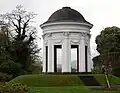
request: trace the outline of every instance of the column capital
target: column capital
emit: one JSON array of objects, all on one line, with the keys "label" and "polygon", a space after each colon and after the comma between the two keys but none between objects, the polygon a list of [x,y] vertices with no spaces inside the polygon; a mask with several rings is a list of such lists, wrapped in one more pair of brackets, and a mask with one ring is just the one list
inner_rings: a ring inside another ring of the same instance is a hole
[{"label": "column capital", "polygon": [[88,46],[89,42],[89,40],[85,40],[85,45]]},{"label": "column capital", "polygon": [[81,32],[78,34],[82,37],[86,37],[87,36],[91,37],[91,34],[85,32]]},{"label": "column capital", "polygon": [[68,32],[63,32],[64,37],[65,36],[69,36],[70,33]]},{"label": "column capital", "polygon": [[82,37],[85,37],[86,35],[86,33],[85,32],[81,32],[78,34]]},{"label": "column capital", "polygon": [[44,40],[44,45],[47,45],[48,44],[48,40]]},{"label": "column capital", "polygon": [[48,37],[52,37],[52,33],[48,33],[47,36]]},{"label": "column capital", "polygon": [[89,38],[91,38],[91,34],[88,34]]}]

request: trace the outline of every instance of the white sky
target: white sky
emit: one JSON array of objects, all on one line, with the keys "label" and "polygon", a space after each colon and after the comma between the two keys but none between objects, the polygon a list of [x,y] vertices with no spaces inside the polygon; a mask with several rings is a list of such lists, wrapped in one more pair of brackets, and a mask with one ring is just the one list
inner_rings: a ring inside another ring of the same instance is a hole
[{"label": "white sky", "polygon": [[[39,33],[38,34],[40,38],[42,34],[42,31],[39,26],[41,24],[47,20],[52,13],[59,9],[60,9],[65,6],[68,6],[80,12],[85,18],[88,21],[94,25],[92,29],[91,30],[92,37],[91,40],[91,46],[92,56],[94,56],[96,55],[95,48],[96,47],[95,42],[95,38],[100,32],[100,31],[106,27],[111,26],[116,26],[120,27],[120,0],[1,0],[0,3],[0,14],[2,13],[11,12],[14,8],[15,10],[16,5],[23,5],[25,9],[31,12],[36,12],[34,13],[38,14],[36,18],[36,26],[38,30]],[[43,46],[41,45],[40,45],[41,47]]]}]

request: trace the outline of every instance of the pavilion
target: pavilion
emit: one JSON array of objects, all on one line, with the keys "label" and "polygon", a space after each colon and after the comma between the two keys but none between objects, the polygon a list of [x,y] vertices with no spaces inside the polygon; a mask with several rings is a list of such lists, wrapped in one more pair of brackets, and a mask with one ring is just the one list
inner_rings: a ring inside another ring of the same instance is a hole
[{"label": "pavilion", "polygon": [[93,26],[92,24],[85,20],[85,18],[77,11],[69,7],[63,7],[63,8],[58,10],[51,15],[47,21],[40,25],[43,30],[43,72],[58,72],[57,63],[57,49],[62,49],[62,61],[61,72],[71,72],[71,49],[73,48],[77,49],[77,58],[76,65],[77,63],[76,72],[90,72],[93,64],[92,63],[90,49],[90,39],[91,35],[90,34],[90,30]]}]

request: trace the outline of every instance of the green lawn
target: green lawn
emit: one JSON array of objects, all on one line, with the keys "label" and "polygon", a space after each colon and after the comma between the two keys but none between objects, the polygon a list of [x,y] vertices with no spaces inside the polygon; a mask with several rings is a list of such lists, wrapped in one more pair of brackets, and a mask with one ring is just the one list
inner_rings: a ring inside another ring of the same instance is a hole
[{"label": "green lawn", "polygon": [[[25,75],[19,76],[9,82],[7,82],[11,85],[13,83],[19,83],[27,85],[30,87],[45,87],[60,86],[80,86],[78,85],[84,86],[84,84],[80,78],[78,77],[81,76],[93,76],[101,85],[105,85],[106,83],[105,76],[102,74],[85,74],[81,75],[83,74],[79,75],[55,75],[41,74],[43,75],[39,74],[41,75],[37,74],[39,75]],[[116,85],[116,84],[120,84],[120,78],[116,77],[112,75],[109,77],[109,79],[111,84]]]},{"label": "green lawn", "polygon": [[30,89],[30,93],[120,93],[120,91],[108,91],[94,90],[88,89],[87,87],[83,86],[70,86],[68,87],[31,87]]},{"label": "green lawn", "polygon": [[[43,75],[26,75],[20,76],[14,79],[9,82],[8,81],[8,85],[10,85],[14,83],[19,83],[27,85],[29,88],[30,86],[30,92],[28,93],[120,93],[120,89],[119,91],[110,91],[96,90],[90,89],[90,87],[85,86],[81,79],[80,80],[79,76],[83,76],[83,75],[55,75],[41,74]],[[106,83],[105,76],[102,74],[84,74],[84,76],[95,76],[93,77],[102,85],[106,85]],[[111,75],[109,78],[111,82],[109,82],[113,85],[119,84],[120,86],[120,78],[116,77]]]},{"label": "green lawn", "polygon": [[77,75],[22,75],[24,76],[20,76],[10,81],[9,84],[15,83],[19,83],[27,85],[30,87],[44,87],[59,86],[73,86],[84,85],[82,81],[81,81]]}]

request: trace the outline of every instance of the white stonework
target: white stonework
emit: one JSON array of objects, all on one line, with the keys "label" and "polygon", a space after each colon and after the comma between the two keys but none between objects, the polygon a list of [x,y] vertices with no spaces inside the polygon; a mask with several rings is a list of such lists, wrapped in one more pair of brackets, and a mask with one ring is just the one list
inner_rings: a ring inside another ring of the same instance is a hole
[{"label": "white stonework", "polygon": [[87,23],[71,22],[52,22],[50,23],[46,23],[41,25],[41,27],[43,30],[43,38],[44,42],[43,49],[43,72],[46,72],[46,53],[45,47],[48,46],[48,70],[47,72],[54,72],[54,45],[61,45],[62,47],[62,72],[71,72],[71,63],[70,65],[71,57],[71,45],[79,45],[79,72],[85,72],[85,44],[88,48],[87,52],[87,56],[88,72],[92,71],[91,70],[91,67],[92,63],[90,55],[90,30],[92,26],[92,25]]}]

